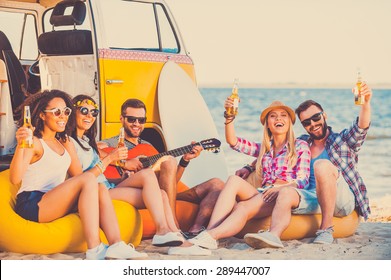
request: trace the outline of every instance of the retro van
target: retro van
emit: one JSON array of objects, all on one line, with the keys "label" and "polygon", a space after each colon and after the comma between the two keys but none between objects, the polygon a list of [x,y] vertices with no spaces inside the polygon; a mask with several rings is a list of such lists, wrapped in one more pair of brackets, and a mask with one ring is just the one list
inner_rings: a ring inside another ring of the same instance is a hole
[{"label": "retro van", "polygon": [[[92,96],[99,104],[101,113],[98,122],[100,140],[118,134],[121,125],[119,120],[121,104],[128,98],[139,98],[147,105],[147,120],[142,138],[153,144],[158,151],[162,152],[188,144],[197,137],[209,138],[218,137],[212,118],[196,86],[194,64],[187,52],[177,25],[166,3],[160,0],[145,0],[139,1],[121,0],[0,0],[0,153],[1,161],[0,170],[7,168],[15,148],[15,110],[27,96],[45,89],[60,89],[72,95],[85,94]],[[195,169],[206,168],[209,164],[221,166],[209,172],[198,174],[197,180],[226,176],[226,165],[222,154],[211,156],[202,154],[199,158],[205,157],[206,162],[200,160],[198,164],[193,164]],[[189,184],[197,183],[189,179]]]}]

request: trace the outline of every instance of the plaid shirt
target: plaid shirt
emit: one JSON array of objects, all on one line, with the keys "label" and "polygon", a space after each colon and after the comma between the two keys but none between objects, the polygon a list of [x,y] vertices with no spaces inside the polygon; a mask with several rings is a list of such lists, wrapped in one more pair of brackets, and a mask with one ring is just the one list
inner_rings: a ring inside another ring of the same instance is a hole
[{"label": "plaid shirt", "polygon": [[[359,209],[360,215],[367,219],[370,213],[369,201],[367,195],[367,191],[362,178],[357,171],[358,156],[357,154],[363,144],[367,134],[369,127],[364,129],[359,128],[358,123],[358,118],[353,123],[351,127],[343,130],[339,133],[334,133],[331,127],[328,127],[330,133],[326,141],[325,148],[331,161],[338,169],[338,171],[342,173],[342,175],[352,191],[355,197],[356,206]],[[298,138],[305,140],[311,145],[314,140],[308,135],[303,135]]]},{"label": "plaid shirt", "polygon": [[[262,159],[262,171],[263,177],[262,186],[275,183],[276,179],[280,179],[288,182],[295,181],[297,185],[297,188],[303,189],[309,186],[310,163],[311,157],[308,144],[302,140],[296,139],[295,146],[298,158],[295,167],[289,167],[287,156],[288,150],[286,144],[283,148],[277,155],[273,155],[273,149],[265,154]],[[257,142],[254,142],[238,137],[238,141],[235,146],[231,146],[231,148],[237,151],[251,156],[258,157],[260,152],[261,144]]]}]

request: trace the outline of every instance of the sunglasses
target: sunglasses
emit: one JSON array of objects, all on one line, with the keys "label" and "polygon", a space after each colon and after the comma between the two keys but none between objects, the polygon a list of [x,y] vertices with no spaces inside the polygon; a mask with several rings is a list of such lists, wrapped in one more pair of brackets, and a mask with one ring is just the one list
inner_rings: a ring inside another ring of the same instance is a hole
[{"label": "sunglasses", "polygon": [[92,117],[97,117],[99,113],[99,109],[93,109],[89,110],[87,107],[85,107],[81,106],[83,107],[78,107],[79,110],[81,114],[86,116],[90,113]]},{"label": "sunglasses", "polygon": [[146,120],[146,117],[141,117],[127,116],[123,116],[129,124],[130,123],[135,123],[137,120],[139,124],[145,124]]},{"label": "sunglasses", "polygon": [[311,126],[311,121],[316,122],[318,122],[320,120],[323,113],[324,112],[320,112],[315,114],[309,118],[305,119],[306,120],[301,121],[301,124],[305,127],[309,126],[310,124]]},{"label": "sunglasses", "polygon": [[46,112],[51,112],[54,116],[58,117],[62,115],[67,116],[71,115],[72,109],[68,107],[66,107],[62,109],[60,108],[56,108],[45,110],[43,111]]}]

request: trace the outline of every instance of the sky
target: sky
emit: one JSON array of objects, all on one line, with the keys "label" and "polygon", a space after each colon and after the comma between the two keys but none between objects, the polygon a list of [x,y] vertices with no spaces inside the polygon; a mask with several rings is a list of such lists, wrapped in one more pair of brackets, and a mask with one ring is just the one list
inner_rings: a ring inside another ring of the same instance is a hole
[{"label": "sky", "polygon": [[237,77],[242,85],[273,84],[285,84],[293,83],[314,85],[319,84],[351,84],[355,82],[359,68],[365,81],[371,84],[391,84],[391,1],[385,0],[262,0],[166,0],[181,32],[187,50],[195,63],[198,85],[230,84]]}]

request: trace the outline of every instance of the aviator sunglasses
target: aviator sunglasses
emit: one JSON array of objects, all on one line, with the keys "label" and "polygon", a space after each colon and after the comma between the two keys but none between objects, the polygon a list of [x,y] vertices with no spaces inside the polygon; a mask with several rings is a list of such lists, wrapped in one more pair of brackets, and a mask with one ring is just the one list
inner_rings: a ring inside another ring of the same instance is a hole
[{"label": "aviator sunglasses", "polygon": [[99,109],[92,109],[90,110],[86,107],[80,106],[82,107],[78,107],[79,110],[81,114],[87,116],[90,112],[92,117],[97,117],[99,113]]},{"label": "aviator sunglasses", "polygon": [[129,124],[130,123],[135,123],[137,120],[139,124],[145,124],[146,120],[146,117],[141,117],[127,116],[123,116]]},{"label": "aviator sunglasses", "polygon": [[320,120],[323,113],[322,111],[320,112],[315,114],[309,118],[306,119],[302,121],[301,122],[304,127],[306,127],[310,125],[311,125],[311,121],[316,122]]},{"label": "aviator sunglasses", "polygon": [[44,112],[51,112],[54,116],[58,117],[62,115],[67,116],[71,115],[72,109],[68,107],[66,107],[62,109],[60,108],[56,108],[44,110]]}]

